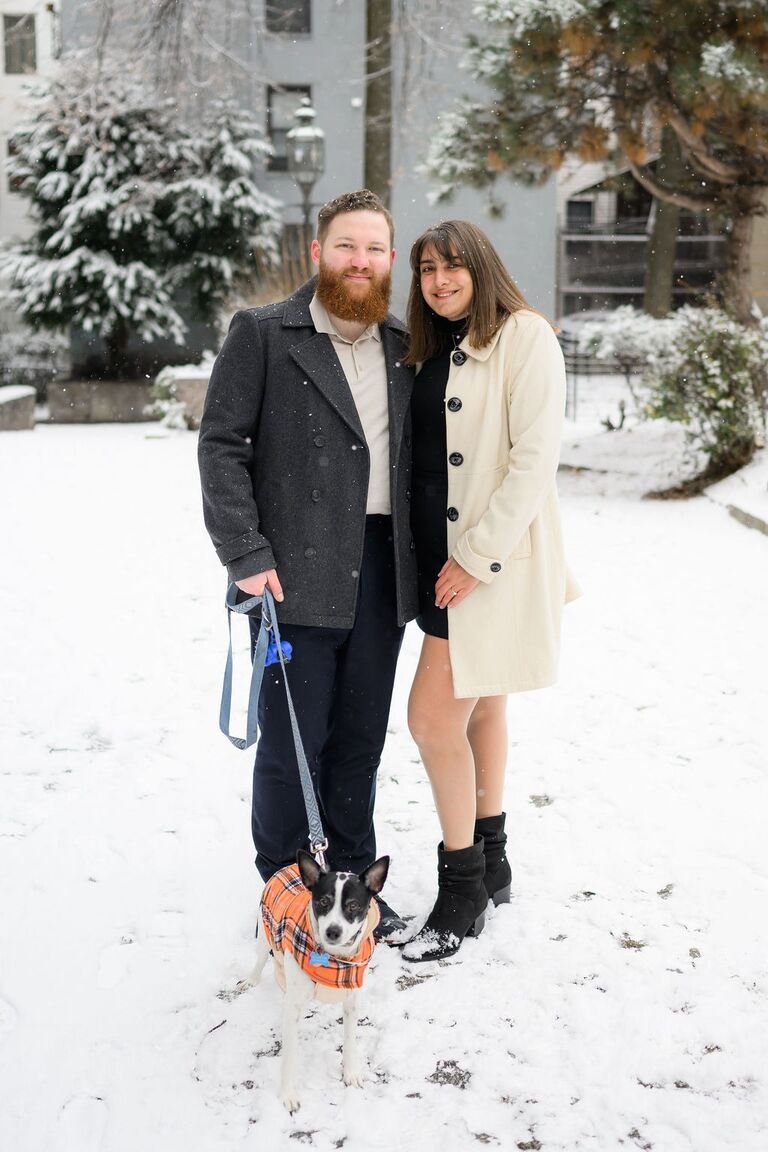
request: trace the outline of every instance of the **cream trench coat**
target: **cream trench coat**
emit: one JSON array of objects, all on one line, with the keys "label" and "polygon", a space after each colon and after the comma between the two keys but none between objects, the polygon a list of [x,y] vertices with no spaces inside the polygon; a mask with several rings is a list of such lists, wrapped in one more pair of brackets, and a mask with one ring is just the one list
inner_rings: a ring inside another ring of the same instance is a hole
[{"label": "cream trench coat", "polygon": [[[465,338],[459,346],[468,359],[461,365],[451,361],[445,395],[448,463],[448,506],[458,511],[458,518],[448,521],[448,553],[480,583],[460,604],[447,610],[450,657],[455,698],[498,695],[545,687],[556,679],[563,603],[579,595],[565,564],[555,481],[565,406],[565,370],[560,346],[548,321],[526,309],[509,317],[487,346],[475,350]],[[450,405],[451,397],[462,403]]]}]

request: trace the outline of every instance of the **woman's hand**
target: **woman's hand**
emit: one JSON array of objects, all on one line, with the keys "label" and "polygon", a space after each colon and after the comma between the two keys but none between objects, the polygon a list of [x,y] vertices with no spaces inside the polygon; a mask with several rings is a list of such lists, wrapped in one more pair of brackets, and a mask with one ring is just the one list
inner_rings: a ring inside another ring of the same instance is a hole
[{"label": "woman's hand", "polygon": [[449,608],[463,601],[470,592],[479,584],[479,580],[468,574],[453,558],[449,558],[440,571],[435,587],[436,606],[442,608]]}]

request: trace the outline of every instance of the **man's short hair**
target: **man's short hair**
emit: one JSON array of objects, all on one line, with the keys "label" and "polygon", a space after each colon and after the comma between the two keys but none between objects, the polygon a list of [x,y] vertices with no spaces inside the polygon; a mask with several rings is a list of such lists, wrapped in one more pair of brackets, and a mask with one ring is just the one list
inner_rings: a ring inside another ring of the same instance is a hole
[{"label": "man's short hair", "polygon": [[368,189],[361,189],[356,191],[343,194],[328,202],[321,207],[318,214],[317,239],[322,245],[331,222],[336,216],[344,212],[367,211],[381,213],[385,218],[389,227],[390,237],[390,247],[394,246],[394,222],[391,214],[378,196]]}]

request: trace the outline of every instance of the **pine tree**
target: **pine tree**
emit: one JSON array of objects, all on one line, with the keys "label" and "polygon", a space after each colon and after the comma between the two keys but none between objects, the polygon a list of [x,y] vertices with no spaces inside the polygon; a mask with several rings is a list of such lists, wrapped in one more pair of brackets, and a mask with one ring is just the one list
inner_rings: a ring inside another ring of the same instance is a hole
[{"label": "pine tree", "polygon": [[278,230],[277,203],[259,191],[252,178],[253,161],[266,149],[251,118],[232,105],[215,105],[198,133],[180,122],[172,103],[155,100],[148,85],[123,74],[93,82],[77,64],[37,94],[35,115],[13,135],[9,171],[30,203],[35,228],[31,238],[6,245],[1,263],[11,285],[7,295],[33,328],[63,329],[72,324],[104,337],[109,375],[118,376],[130,369],[125,355],[131,332],[146,340],[163,337],[182,343],[186,327],[176,304],[182,288],[191,290],[199,319],[211,321],[236,281],[254,270],[254,250],[273,252]]},{"label": "pine tree", "polygon": [[[459,183],[490,188],[501,171],[529,184],[543,183],[568,156],[627,164],[640,184],[658,198],[699,213],[711,213],[729,220],[726,266],[721,287],[724,306],[743,323],[751,322],[750,245],[754,217],[762,212],[768,184],[768,15],[765,0],[700,0],[695,6],[660,0],[479,0],[473,11],[484,27],[484,36],[471,38],[467,65],[473,76],[491,88],[489,103],[467,98],[446,116],[428,155],[427,166],[440,180],[439,198],[449,195]],[[650,166],[666,126],[676,134],[684,162],[683,177],[676,183],[660,183]]]}]

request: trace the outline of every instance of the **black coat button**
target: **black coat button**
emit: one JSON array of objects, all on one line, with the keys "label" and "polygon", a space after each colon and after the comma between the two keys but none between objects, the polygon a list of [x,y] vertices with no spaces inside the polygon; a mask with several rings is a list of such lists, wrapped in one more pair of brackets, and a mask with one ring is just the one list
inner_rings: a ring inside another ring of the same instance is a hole
[{"label": "black coat button", "polygon": [[309,559],[313,558],[316,554],[316,550],[312,547],[308,547],[304,552],[304,556]]},{"label": "black coat button", "polygon": [[451,358],[454,364],[458,366],[462,365],[466,362],[467,358],[466,353],[458,349],[453,352]]},{"label": "black coat button", "polygon": [[414,541],[412,540],[411,539],[410,546],[410,551],[413,552],[416,550],[416,546]]},{"label": "black coat button", "polygon": [[321,499],[321,495],[320,490],[314,489],[311,493],[311,498],[313,502],[317,502]]},{"label": "black coat button", "polygon": [[459,519],[459,511],[454,507],[449,507],[447,510],[447,517],[449,521],[454,522]]},{"label": "black coat button", "polygon": [[490,570],[495,573],[499,572],[501,569],[501,563],[495,562],[490,565]]},{"label": "black coat button", "polygon": [[454,466],[460,466],[463,462],[464,459],[462,454],[458,452],[453,452],[448,457],[450,464]]},{"label": "black coat button", "polygon": [[451,397],[447,403],[448,410],[453,413],[459,411],[462,407],[462,401],[457,397]]},{"label": "black coat button", "polygon": [[319,435],[315,437],[313,442],[315,446],[319,447],[323,447],[326,442],[325,437]]},{"label": "black coat button", "polygon": [[405,497],[406,501],[410,501],[411,499],[411,491],[406,489],[405,493]]}]

